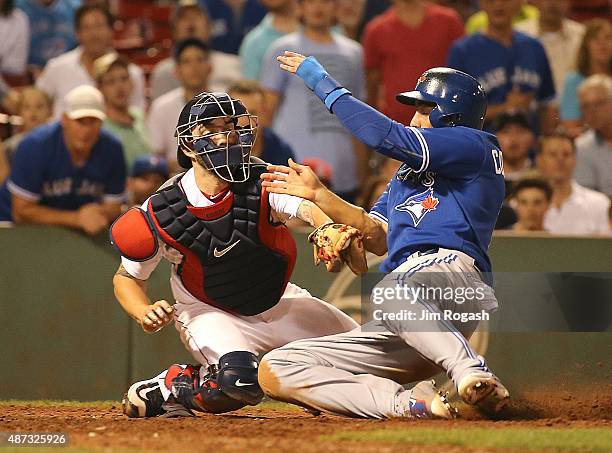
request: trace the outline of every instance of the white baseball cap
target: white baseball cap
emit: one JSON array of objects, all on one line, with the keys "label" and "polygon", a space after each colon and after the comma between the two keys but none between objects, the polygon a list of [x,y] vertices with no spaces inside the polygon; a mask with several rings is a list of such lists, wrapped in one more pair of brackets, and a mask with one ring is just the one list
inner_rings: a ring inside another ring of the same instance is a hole
[{"label": "white baseball cap", "polygon": [[81,85],[68,92],[64,98],[64,111],[68,117],[75,120],[80,118],[91,117],[97,118],[103,121],[107,118],[104,109],[104,101],[103,96],[99,90],[94,87],[87,85]]}]

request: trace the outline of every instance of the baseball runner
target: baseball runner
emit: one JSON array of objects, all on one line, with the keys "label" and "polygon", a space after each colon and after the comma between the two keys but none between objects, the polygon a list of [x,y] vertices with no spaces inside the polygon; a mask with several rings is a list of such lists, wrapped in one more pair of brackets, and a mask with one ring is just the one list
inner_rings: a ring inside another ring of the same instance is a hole
[{"label": "baseball runner", "polygon": [[[497,300],[487,282],[491,269],[487,251],[504,195],[503,160],[496,137],[481,131],[486,110],[486,96],[478,82],[466,73],[446,68],[435,68],[425,72],[419,79],[415,90],[397,95],[397,101],[415,106],[417,110],[408,127],[395,122],[353,97],[349,91],[333,79],[315,59],[291,52],[278,57],[281,69],[297,74],[355,136],[382,154],[401,161],[402,165],[369,214],[337,197],[323,186],[309,168],[290,161],[290,167],[272,166],[262,177],[268,192],[300,196],[317,204],[332,220],[354,226],[363,232],[365,248],[379,255],[389,252],[380,269],[387,274],[372,292],[371,305],[382,307],[378,318],[350,332],[294,342],[264,355],[259,372],[259,382],[265,393],[274,398],[318,410],[346,416],[381,418],[402,416],[424,407],[425,414],[448,418],[455,416],[455,410],[438,398],[422,401],[421,390],[429,384],[425,381],[406,391],[400,384],[428,379],[443,369],[455,383],[463,400],[488,412],[498,412],[508,403],[509,392],[467,342],[477,326],[479,317],[497,308]],[[410,303],[392,292],[383,305],[377,297],[395,288],[414,290]],[[451,290],[451,294],[480,294],[468,300],[443,296],[436,289]],[[409,309],[420,317],[402,316],[398,307]]]},{"label": "baseball runner", "polygon": [[[173,320],[183,342],[198,365],[174,365],[153,378],[132,384],[124,398],[124,413],[130,417],[193,415],[193,410],[220,413],[259,403],[264,394],[257,383],[258,355],[294,340],[343,332],[354,328],[358,325],[342,312],[289,282],[296,258],[295,242],[283,222],[290,217],[296,216],[316,227],[329,223],[329,218],[309,200],[282,194],[270,194],[261,188],[260,174],[265,173],[265,165],[251,161],[250,154],[257,132],[256,118],[250,115],[241,102],[224,93],[200,93],[182,109],[176,131],[179,144],[177,154],[179,165],[190,170],[169,180],[139,208],[131,208],[111,226],[111,240],[122,255],[121,264],[113,279],[116,297],[127,313],[139,323],[146,332],[156,332]],[[151,304],[146,293],[146,281],[163,257],[172,263],[170,282],[176,305],[161,300]],[[355,229],[349,229],[344,240],[358,235]]]}]

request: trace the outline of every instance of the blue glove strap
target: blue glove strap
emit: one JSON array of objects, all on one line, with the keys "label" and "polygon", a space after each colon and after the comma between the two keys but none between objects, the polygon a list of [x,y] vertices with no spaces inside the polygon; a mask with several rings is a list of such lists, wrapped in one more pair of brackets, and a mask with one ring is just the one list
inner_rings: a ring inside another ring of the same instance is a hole
[{"label": "blue glove strap", "polygon": [[330,112],[333,104],[338,98],[344,94],[351,94],[350,91],[340,85],[341,84],[327,74],[326,77],[318,82],[314,89],[315,94],[323,101]]},{"label": "blue glove strap", "polygon": [[315,86],[323,79],[328,75],[328,74],[320,63],[313,57],[309,56],[300,64],[296,72],[296,75],[303,79],[305,83],[309,89],[314,90]]},{"label": "blue glove strap", "polygon": [[339,98],[345,94],[352,94],[349,90],[343,87],[342,87],[338,89],[329,94],[324,101],[327,108],[331,113],[332,111],[332,107],[335,101]]}]

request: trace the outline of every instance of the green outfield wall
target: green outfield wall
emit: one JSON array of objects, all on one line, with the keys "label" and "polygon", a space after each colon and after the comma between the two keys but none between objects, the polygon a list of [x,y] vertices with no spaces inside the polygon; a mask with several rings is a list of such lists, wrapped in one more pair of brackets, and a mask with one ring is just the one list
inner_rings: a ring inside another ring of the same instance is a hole
[{"label": "green outfield wall", "polygon": [[[113,296],[112,277],[119,263],[118,255],[103,237],[92,239],[76,232],[58,228],[21,227],[0,229],[0,354],[1,360],[0,399],[69,399],[84,400],[119,399],[129,382],[151,376],[171,363],[190,361],[173,327],[169,326],[157,334],[147,335],[123,312]],[[611,382],[612,332],[490,332],[486,346],[489,363],[515,392],[535,379],[571,387],[587,382]],[[498,236],[493,241],[491,255],[496,271],[513,272],[612,272],[612,240],[599,238],[582,239],[572,238]],[[299,257],[292,281],[323,298],[336,276],[312,265],[312,254],[303,231],[295,234],[298,245]],[[163,262],[150,279],[149,292],[152,298],[172,300],[168,282],[169,267]],[[580,313],[583,306],[592,311],[594,301],[577,299],[560,307],[542,307],[539,316]],[[604,291],[593,313],[607,315],[612,298]]]}]

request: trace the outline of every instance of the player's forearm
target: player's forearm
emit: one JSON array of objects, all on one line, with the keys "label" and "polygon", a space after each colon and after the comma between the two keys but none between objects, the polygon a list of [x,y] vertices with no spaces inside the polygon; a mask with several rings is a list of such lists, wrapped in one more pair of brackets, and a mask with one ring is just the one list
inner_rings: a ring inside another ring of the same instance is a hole
[{"label": "player's forearm", "polygon": [[[316,59],[309,57],[302,60],[303,56],[297,56],[299,62],[296,73],[324,104],[357,139],[384,155],[405,163],[416,170],[421,171],[426,162],[423,150],[425,146],[423,137],[418,133],[392,120],[375,109],[353,97],[350,91],[329,75]],[[293,60],[283,62],[283,58],[296,58],[296,56],[286,57],[279,57],[282,69],[291,70],[294,66],[289,66],[284,63],[297,64]]]},{"label": "player's forearm", "polygon": [[332,221],[329,216],[324,213],[317,205],[308,200],[303,200],[300,204],[297,211],[296,216],[301,220],[316,228]]},{"label": "player's forearm", "polygon": [[315,202],[321,209],[332,221],[349,225],[358,229],[362,232],[364,239],[364,247],[369,251],[378,255],[382,255],[387,252],[386,236],[386,232],[381,224],[368,215],[364,209],[347,202],[326,188],[323,187],[317,191]]},{"label": "player's forearm", "polygon": [[129,316],[139,322],[142,316],[142,312],[150,306],[150,301],[146,293],[146,281],[139,280],[128,274],[122,265],[113,278],[114,291],[116,299]]}]

